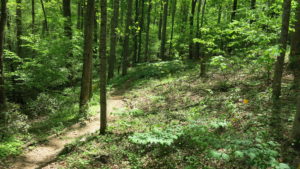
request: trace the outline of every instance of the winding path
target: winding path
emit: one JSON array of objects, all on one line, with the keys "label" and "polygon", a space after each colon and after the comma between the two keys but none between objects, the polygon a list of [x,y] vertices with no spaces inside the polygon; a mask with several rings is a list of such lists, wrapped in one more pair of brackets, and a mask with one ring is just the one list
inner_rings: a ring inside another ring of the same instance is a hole
[{"label": "winding path", "polygon": [[[24,152],[21,156],[17,157],[16,161],[12,167],[9,167],[9,169],[34,169],[39,168],[50,162],[52,162],[63,149],[66,145],[83,136],[94,133],[99,129],[100,123],[100,115],[98,114],[93,116],[89,122],[83,127],[79,124],[76,124],[72,126],[64,133],[59,136],[49,138],[48,142],[42,145],[38,145],[33,149],[29,149]],[[109,114],[115,110],[116,109],[124,107],[125,104],[120,96],[116,96],[109,99],[107,103],[108,103],[108,112]],[[113,117],[109,115],[108,120],[109,120]]]}]

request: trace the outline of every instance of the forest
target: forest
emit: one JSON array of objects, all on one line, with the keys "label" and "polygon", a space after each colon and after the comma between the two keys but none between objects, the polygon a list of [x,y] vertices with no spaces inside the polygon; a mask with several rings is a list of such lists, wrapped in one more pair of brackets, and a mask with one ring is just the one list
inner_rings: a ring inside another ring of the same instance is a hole
[{"label": "forest", "polygon": [[0,168],[9,169],[203,169],[300,169],[300,0],[1,0],[0,9]]}]

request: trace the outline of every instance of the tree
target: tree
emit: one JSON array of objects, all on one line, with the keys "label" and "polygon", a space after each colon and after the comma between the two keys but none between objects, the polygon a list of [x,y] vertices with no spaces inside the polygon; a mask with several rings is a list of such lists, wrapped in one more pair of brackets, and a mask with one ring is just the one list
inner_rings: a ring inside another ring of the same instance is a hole
[{"label": "tree", "polygon": [[291,8],[291,0],[284,0],[283,5],[282,24],[281,29],[280,42],[279,40],[280,46],[280,54],[277,58],[275,65],[274,75],[272,87],[273,91],[272,92],[272,97],[274,110],[273,111],[273,120],[272,125],[274,126],[278,126],[275,128],[278,128],[280,117],[280,104],[281,86],[283,71],[284,63],[286,52],[287,44],[289,29],[290,14]]},{"label": "tree", "polygon": [[163,17],[162,13],[164,8],[164,1],[162,1],[164,0],[160,1],[159,5],[160,5],[159,17],[158,28],[158,39],[161,40],[162,33],[162,29]]},{"label": "tree", "polygon": [[[201,61],[200,65],[201,63],[200,70],[200,77],[205,77],[206,75],[206,57],[204,51],[203,54],[201,57]],[[202,28],[204,23],[204,19],[206,6],[206,0],[203,1],[202,14],[200,27]],[[201,37],[201,31],[200,33],[200,39]],[[199,52],[200,54],[200,51]]]},{"label": "tree", "polygon": [[32,12],[31,10],[32,14],[31,12],[32,16],[32,34],[34,34],[35,30],[35,0],[31,0],[32,6],[32,10],[31,8]]},{"label": "tree", "polygon": [[[252,11],[256,9],[256,0],[251,0],[251,4],[250,8]],[[256,20],[252,19],[250,20],[250,24],[251,24]]]},{"label": "tree", "polygon": [[101,16],[100,35],[99,55],[100,59],[100,108],[100,117],[101,121],[100,128],[100,134],[105,134],[107,126],[107,100],[106,96],[107,90],[106,92],[107,74],[107,67],[106,48],[106,37],[107,17],[107,0],[101,0],[100,2]]},{"label": "tree", "polygon": [[231,22],[233,22],[235,20],[236,16],[237,7],[238,3],[238,0],[233,0],[233,3],[231,17]]},{"label": "tree", "polygon": [[299,49],[300,41],[300,0],[297,0],[298,4],[297,3],[296,14],[295,32],[293,35],[291,45],[291,58],[293,58],[293,62],[296,66],[297,63],[298,65],[293,68],[294,72],[294,80],[296,95],[297,102],[296,107],[296,113],[293,126],[292,135],[296,143],[296,146],[298,150],[300,147],[300,66],[299,68],[300,60],[300,47]]},{"label": "tree", "polygon": [[175,17],[177,5],[177,0],[173,0],[172,7],[172,21],[171,32],[170,43],[169,52],[171,56],[173,53],[172,51],[173,47],[173,41],[174,33]]},{"label": "tree", "polygon": [[69,37],[67,38],[72,39],[72,27],[71,12],[71,0],[63,0],[63,15],[65,19],[64,24],[64,28],[66,37]]},{"label": "tree", "polygon": [[139,9],[139,1],[141,0],[136,0],[135,3],[135,19],[134,23],[133,38],[134,43],[133,52],[132,64],[134,67],[137,61],[138,49],[138,31],[140,31],[139,28],[139,14],[140,16]]},{"label": "tree", "polygon": [[16,41],[17,39],[16,46],[16,54],[20,57],[22,57],[22,42],[21,38],[22,34],[22,8],[21,10],[22,6],[22,0],[16,0]]},{"label": "tree", "polygon": [[193,59],[194,57],[194,45],[193,41],[194,35],[194,18],[195,10],[197,2],[197,0],[192,0],[191,3],[191,7],[190,22],[190,35],[189,50],[189,59]]},{"label": "tree", "polygon": [[110,52],[108,74],[108,79],[110,79],[114,77],[114,72],[116,60],[116,55],[117,37],[117,30],[118,24],[119,12],[119,8],[120,0],[114,0],[114,4],[113,7],[114,11],[113,12],[113,16],[111,20],[111,24],[110,45]]},{"label": "tree", "polygon": [[160,49],[160,56],[162,60],[166,60],[167,59],[165,47],[166,46],[167,34],[167,27],[168,11],[168,1],[170,0],[165,0],[164,3],[163,19],[162,30],[161,48]]},{"label": "tree", "polygon": [[49,29],[48,28],[48,24],[46,10],[45,9],[43,0],[40,0],[42,8],[44,19],[43,23],[43,27],[42,31],[43,33],[41,34],[45,35],[43,34],[48,33]]},{"label": "tree", "polygon": [[84,11],[83,13],[84,9],[83,6],[84,4],[84,0],[78,0],[77,5],[77,29],[82,30],[83,28],[82,24],[83,26],[82,20],[83,22],[83,17]]},{"label": "tree", "polygon": [[149,58],[149,48],[150,32],[151,17],[152,1],[153,0],[149,0],[148,3],[147,17],[146,32],[145,50],[145,61],[147,62]]},{"label": "tree", "polygon": [[140,5],[140,7],[139,7],[141,11],[141,13],[140,11],[141,15],[139,19],[139,27],[138,42],[138,46],[137,61],[138,63],[141,62],[141,58],[142,46],[142,33],[144,29],[144,9],[145,3],[144,1],[146,0],[141,0]]},{"label": "tree", "polygon": [[[198,4],[197,13],[196,33],[196,38],[199,39],[200,37],[200,26],[203,26],[201,25],[200,24],[200,17],[202,2],[202,0],[199,0]],[[196,58],[200,58],[200,43],[196,42],[195,45],[195,54],[194,54]]]},{"label": "tree", "polygon": [[125,33],[123,49],[123,58],[122,62],[123,62],[122,70],[122,74],[123,76],[127,74],[128,64],[128,57],[130,53],[129,48],[130,31],[130,27],[132,23],[132,17],[131,19],[132,11],[132,1],[134,0],[128,0],[127,3],[128,7],[127,8],[126,22],[125,29]]},{"label": "tree", "polygon": [[5,91],[4,82],[4,65],[3,61],[4,43],[4,38],[5,26],[7,18],[7,1],[5,0],[1,0],[1,10],[0,27],[0,118],[3,119],[4,119],[4,114],[1,112],[5,109],[6,105]]},{"label": "tree", "polygon": [[90,84],[92,83],[92,69],[93,49],[93,36],[94,30],[95,4],[94,0],[88,0],[87,4],[86,13],[86,19],[84,33],[84,51],[83,55],[84,59],[83,64],[82,78],[81,83],[80,104],[80,112],[85,114],[86,106],[90,98],[90,96],[92,89]]}]

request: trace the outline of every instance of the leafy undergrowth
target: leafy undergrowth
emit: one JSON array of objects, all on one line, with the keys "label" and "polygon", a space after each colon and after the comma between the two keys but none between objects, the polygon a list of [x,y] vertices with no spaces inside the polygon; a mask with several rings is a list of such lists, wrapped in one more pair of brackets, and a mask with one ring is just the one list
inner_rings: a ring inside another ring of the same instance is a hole
[{"label": "leafy undergrowth", "polygon": [[[80,90],[77,86],[73,88],[67,88],[62,91],[51,92],[50,94],[41,93],[35,100],[29,101],[26,105],[21,108],[17,105],[11,105],[10,112],[8,113],[11,120],[8,124],[11,124],[10,129],[3,137],[0,131],[0,164],[6,161],[9,161],[9,157],[13,157],[22,153],[22,147],[25,143],[32,142],[32,145],[46,141],[48,136],[55,134],[59,134],[67,128],[76,123],[80,120],[78,104],[78,101]],[[139,85],[142,81],[146,82],[148,78],[162,78],[186,69],[193,67],[193,64],[184,64],[178,61],[173,61],[171,62],[164,62],[147,65],[141,65],[138,67],[130,70],[128,76],[114,78],[110,83],[110,90],[117,88],[116,91],[120,91],[124,90],[116,87],[123,86],[119,84],[126,83],[131,87]],[[98,83],[96,79],[93,87],[95,92],[89,106],[88,116],[94,115],[99,112],[99,102]]]},{"label": "leafy undergrowth", "polygon": [[[0,162],[5,162],[10,161],[10,157],[13,157],[22,153],[24,145],[27,143],[31,143],[33,146],[37,143],[47,141],[48,136],[55,134],[59,134],[65,129],[78,122],[80,119],[78,108],[78,103],[77,98],[79,98],[76,93],[79,93],[78,89],[65,89],[61,94],[54,93],[51,95],[42,93],[38,96],[36,100],[27,103],[23,108],[22,113],[19,107],[15,105],[10,106],[16,108],[10,109],[9,122],[11,118],[13,121],[9,123],[10,125],[2,139],[0,141]],[[90,104],[90,108],[88,112],[88,116],[94,115],[100,111],[94,107],[98,107],[99,103],[98,102],[99,96],[95,94]]]},{"label": "leafy undergrowth", "polygon": [[[165,76],[157,76],[148,80],[136,80],[130,91],[125,94],[127,104],[127,109],[117,111],[112,114],[120,117],[116,121],[109,125],[109,135],[99,136],[76,147],[71,152],[61,156],[56,165],[62,168],[164,168],[184,168],[188,169],[201,168],[276,168],[280,169],[295,168],[299,162],[296,157],[297,153],[291,148],[289,133],[292,123],[292,117],[294,113],[293,95],[288,86],[284,83],[283,96],[284,103],[282,109],[285,114],[283,118],[284,127],[283,138],[280,144],[273,139],[273,134],[269,127],[271,106],[270,99],[271,94],[268,82],[261,78],[260,73],[246,72],[240,71],[239,75],[229,73],[225,80],[223,74],[217,71],[210,72],[207,79],[199,79],[197,69],[181,69],[181,71]],[[284,82],[289,81],[286,76]]]}]

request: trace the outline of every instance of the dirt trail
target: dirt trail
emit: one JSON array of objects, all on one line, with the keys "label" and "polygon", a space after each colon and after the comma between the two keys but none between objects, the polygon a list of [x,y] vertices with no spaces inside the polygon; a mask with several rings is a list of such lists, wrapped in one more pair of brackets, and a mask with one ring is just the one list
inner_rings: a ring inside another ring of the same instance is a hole
[{"label": "dirt trail", "polygon": [[[96,132],[99,128],[100,124],[100,117],[98,113],[88,122],[86,126],[81,127],[79,123],[72,126],[64,133],[57,137],[50,138],[46,144],[41,145],[37,145],[34,149],[25,151],[22,156],[18,157],[16,161],[12,167],[8,167],[11,169],[35,169],[40,167],[54,160],[59,153],[63,150],[65,146],[80,137],[89,134]],[[107,103],[108,103],[108,113],[112,112],[116,109],[124,107],[124,103],[122,97],[116,96],[109,99]],[[108,120],[112,119],[112,116],[108,115]]]}]

